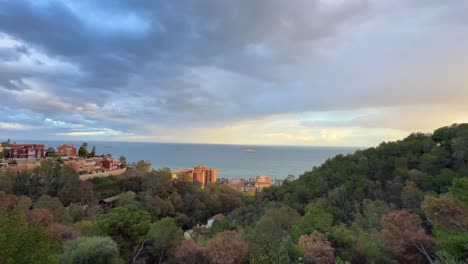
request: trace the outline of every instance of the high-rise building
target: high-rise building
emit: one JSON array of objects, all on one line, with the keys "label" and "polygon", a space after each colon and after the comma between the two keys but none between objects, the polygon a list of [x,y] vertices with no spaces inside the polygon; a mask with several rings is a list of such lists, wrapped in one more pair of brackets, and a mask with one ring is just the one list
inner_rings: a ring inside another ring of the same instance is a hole
[{"label": "high-rise building", "polygon": [[255,179],[255,190],[258,192],[260,192],[263,188],[272,186],[271,185],[271,180],[270,176],[257,176]]},{"label": "high-rise building", "polygon": [[215,183],[217,179],[217,173],[216,169],[212,168],[207,168],[209,167],[198,165],[200,166],[196,166],[193,170],[193,180],[199,181],[202,185],[202,187],[204,187],[209,183]]},{"label": "high-rise building", "polygon": [[217,179],[217,170],[214,168],[207,168],[209,167],[198,165],[200,166],[197,166],[192,169],[185,169],[177,173],[179,175],[184,175],[188,176],[191,180],[200,182],[202,186],[202,188],[206,187],[209,183],[216,183]]}]

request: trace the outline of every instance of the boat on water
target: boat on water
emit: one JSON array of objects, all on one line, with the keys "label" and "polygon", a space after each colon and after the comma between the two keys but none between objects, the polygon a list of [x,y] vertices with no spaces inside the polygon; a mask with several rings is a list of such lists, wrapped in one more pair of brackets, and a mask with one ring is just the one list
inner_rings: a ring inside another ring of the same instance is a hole
[{"label": "boat on water", "polygon": [[247,153],[251,153],[255,152],[255,150],[249,149],[246,149],[244,150],[241,151]]}]

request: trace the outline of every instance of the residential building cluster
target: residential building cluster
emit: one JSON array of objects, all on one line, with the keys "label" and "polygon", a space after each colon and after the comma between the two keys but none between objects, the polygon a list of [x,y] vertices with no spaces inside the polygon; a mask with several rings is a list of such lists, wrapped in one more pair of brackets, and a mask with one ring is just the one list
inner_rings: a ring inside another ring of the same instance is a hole
[{"label": "residential building cluster", "polygon": [[[77,157],[77,148],[71,144],[65,144],[58,147],[56,151],[53,150],[54,155],[60,157],[65,165],[70,167],[80,174],[100,174],[108,172],[114,172],[124,168],[120,161],[115,159],[111,156],[89,157]],[[9,149],[9,156],[5,159],[0,159],[0,168],[10,168],[17,171],[21,171],[34,168],[40,166],[40,161],[47,158],[51,149],[47,149],[43,144],[19,144],[13,143],[8,147],[0,146],[0,153],[5,149]],[[201,183],[202,189],[211,183],[217,183],[217,169],[199,165],[193,168],[184,169],[174,173],[172,178],[181,178],[191,181],[197,181]],[[272,186],[272,181],[270,177],[263,175],[247,180],[239,178],[235,178],[228,181],[227,179],[220,179],[219,184],[226,184],[232,188],[244,192],[260,192],[263,188]]]},{"label": "residential building cluster", "polygon": [[227,184],[230,187],[237,190],[245,192],[260,192],[263,188],[272,186],[271,176],[256,176],[254,182],[248,182],[244,179],[240,178],[235,178],[230,180]]},{"label": "residential building cluster", "polygon": [[81,174],[88,174],[99,173],[117,170],[121,169],[121,163],[117,160],[110,156],[106,156],[104,157],[80,158],[69,159],[64,161],[64,164],[72,168],[77,172]]},{"label": "residential building cluster", "polygon": [[[77,173],[84,174],[89,174],[107,172],[118,170],[122,168],[122,165],[120,161],[115,159],[111,156],[91,157],[77,157],[77,148],[71,144],[65,144],[58,147],[56,151],[54,150],[55,155],[61,158],[64,164],[74,169]],[[47,157],[48,153],[46,152],[51,149],[46,149],[45,145],[41,144],[18,144],[14,143],[7,147],[2,147],[1,151],[9,149],[8,156],[0,160],[0,168],[8,168],[17,171],[21,171],[31,169],[40,166],[40,161],[51,157]]]}]

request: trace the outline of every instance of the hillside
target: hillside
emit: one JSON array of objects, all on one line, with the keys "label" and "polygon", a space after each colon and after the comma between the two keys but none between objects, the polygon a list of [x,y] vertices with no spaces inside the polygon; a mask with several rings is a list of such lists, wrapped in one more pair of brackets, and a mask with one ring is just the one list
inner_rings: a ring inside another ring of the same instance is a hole
[{"label": "hillside", "polygon": [[[80,181],[77,173],[57,160],[50,159],[42,162],[40,167],[16,174],[6,171],[0,173],[0,244],[9,246],[0,248],[0,262],[7,259],[21,264],[33,260],[37,263],[133,263],[272,263],[462,263],[468,256],[468,123],[439,128],[431,134],[415,133],[400,141],[383,143],[376,147],[357,151],[349,155],[339,155],[306,172],[296,180],[285,181],[282,186],[266,188],[254,196],[248,196],[218,182],[202,189],[199,182],[173,178],[170,169],[151,170],[151,164],[141,161],[131,166],[120,176]],[[215,216],[211,227],[206,221]]]}]

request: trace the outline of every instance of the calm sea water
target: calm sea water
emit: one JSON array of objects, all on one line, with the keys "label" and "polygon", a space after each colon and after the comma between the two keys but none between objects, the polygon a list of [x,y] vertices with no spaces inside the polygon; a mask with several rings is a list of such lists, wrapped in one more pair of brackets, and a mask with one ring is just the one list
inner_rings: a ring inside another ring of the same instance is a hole
[{"label": "calm sea water", "polygon": [[[147,160],[151,162],[154,168],[168,167],[172,170],[183,168],[189,168],[199,165],[204,165],[218,169],[218,178],[248,178],[260,175],[268,175],[275,179],[282,179],[289,175],[299,176],[314,166],[319,165],[328,159],[338,154],[347,154],[352,153],[358,148],[344,147],[303,147],[281,146],[259,146],[237,145],[195,144],[161,143],[119,142],[90,142],[88,144],[88,151],[91,151],[92,145],[96,146],[97,155],[109,153],[116,157],[125,156],[128,162],[136,162],[140,160]],[[78,148],[83,142],[45,141],[20,141],[16,143],[39,143],[56,148],[63,144],[73,144]],[[254,153],[244,153],[244,149],[254,149]]]}]

